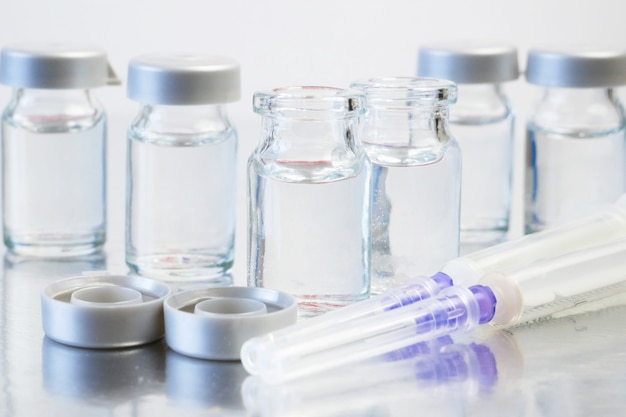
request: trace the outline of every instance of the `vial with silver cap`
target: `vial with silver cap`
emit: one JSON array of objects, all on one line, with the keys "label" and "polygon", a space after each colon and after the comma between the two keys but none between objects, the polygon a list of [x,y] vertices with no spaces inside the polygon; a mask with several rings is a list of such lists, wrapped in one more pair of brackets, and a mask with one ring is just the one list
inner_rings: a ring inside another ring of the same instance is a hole
[{"label": "vial with silver cap", "polygon": [[83,255],[95,252],[104,244],[106,233],[106,200],[105,179],[106,115],[92,90],[109,83],[110,72],[105,51],[86,45],[34,43],[8,46],[2,49],[0,61],[0,82],[14,88],[14,93],[2,117],[4,243],[17,255],[48,257],[67,257]]},{"label": "vial with silver cap", "polygon": [[533,49],[529,51],[526,77],[529,83],[542,87],[541,96],[527,124],[526,192],[525,201],[526,220],[524,225],[528,234],[586,215],[602,205],[616,200],[626,189],[625,134],[626,121],[623,109],[614,92],[614,88],[626,84],[626,51],[582,48],[565,49]]},{"label": "vial with silver cap", "polygon": [[461,253],[468,253],[504,241],[508,230],[511,201],[512,152],[514,115],[508,99],[502,87],[503,83],[516,80],[519,74],[516,48],[512,46],[472,42],[462,43],[444,43],[421,46],[419,50],[418,75],[452,80],[458,84],[459,94],[458,100],[450,113],[450,123],[453,133],[461,146],[463,163],[461,209]]},{"label": "vial with silver cap", "polygon": [[224,56],[182,55],[143,55],[130,61],[128,75],[128,97],[141,103],[141,108],[128,133],[126,261],[130,268],[141,275],[172,281],[211,280],[220,283],[220,275],[232,267],[235,224],[237,134],[226,113],[225,103],[237,101],[240,96],[240,66],[233,60]]},{"label": "vial with silver cap", "polygon": [[372,273],[371,293],[378,294],[400,286],[416,275],[433,275],[448,261],[457,257],[459,250],[459,231],[461,160],[459,148],[448,127],[448,107],[456,101],[457,88],[454,82],[436,79],[405,77],[376,78],[354,82],[351,87],[365,92],[368,111],[362,123],[362,143],[372,164],[372,175],[370,197],[372,245],[371,253]]}]

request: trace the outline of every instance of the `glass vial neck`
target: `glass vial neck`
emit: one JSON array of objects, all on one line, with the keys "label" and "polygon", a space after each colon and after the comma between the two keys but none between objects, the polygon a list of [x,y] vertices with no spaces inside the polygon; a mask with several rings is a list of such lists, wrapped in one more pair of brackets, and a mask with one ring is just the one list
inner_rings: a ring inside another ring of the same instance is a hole
[{"label": "glass vial neck", "polygon": [[131,133],[145,141],[174,142],[178,145],[187,143],[192,144],[208,140],[213,141],[217,138],[230,136],[233,128],[227,116],[225,106],[221,104],[215,105],[143,105],[131,127]]},{"label": "glass vial neck", "polygon": [[436,162],[442,158],[452,138],[448,128],[448,106],[456,101],[457,86],[449,81],[425,78],[400,78],[373,79],[357,82],[352,86],[365,92],[367,99],[367,107],[368,111],[362,126],[362,141],[369,156],[373,162],[384,165],[418,165]]},{"label": "glass vial neck", "polygon": [[509,101],[504,93],[500,84],[460,84],[458,101],[451,111],[450,120],[453,123],[466,124],[481,124],[498,122],[510,116],[512,112]]},{"label": "glass vial neck", "polygon": [[625,123],[624,109],[611,88],[547,88],[542,91],[530,123],[539,129],[566,134],[575,134],[579,136],[584,136],[588,133],[609,133],[623,128]]},{"label": "glass vial neck", "polygon": [[254,110],[262,116],[263,131],[260,145],[253,156],[261,166],[265,175],[286,181],[324,182],[353,176],[359,171],[364,158],[364,153],[355,136],[358,117],[363,111],[363,96],[356,91],[322,87],[291,87],[265,92],[257,92],[254,97]]},{"label": "glass vial neck", "polygon": [[101,105],[91,90],[83,89],[16,89],[4,113],[5,121],[17,127],[33,131],[51,133],[83,130],[91,127],[104,117],[104,111]]}]

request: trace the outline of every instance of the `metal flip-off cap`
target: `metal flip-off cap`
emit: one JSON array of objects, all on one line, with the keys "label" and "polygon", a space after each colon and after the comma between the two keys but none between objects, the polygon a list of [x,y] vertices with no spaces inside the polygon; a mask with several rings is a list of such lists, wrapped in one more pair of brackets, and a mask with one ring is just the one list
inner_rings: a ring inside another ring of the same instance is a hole
[{"label": "metal flip-off cap", "polygon": [[498,83],[515,80],[519,77],[518,58],[517,50],[514,46],[477,42],[445,43],[421,46],[418,53],[418,76],[448,79],[460,84]]},{"label": "metal flip-off cap", "polygon": [[546,87],[579,88],[595,88],[610,87],[626,85],[626,49],[615,50],[591,47],[580,46],[576,47],[553,49],[531,49],[528,53],[528,59],[526,73],[526,77],[529,83]]},{"label": "metal flip-off cap", "polygon": [[206,55],[182,54],[155,54],[153,55],[142,55],[131,60],[128,69],[128,75],[127,94],[130,99],[143,103],[161,105],[200,105],[226,103],[240,100],[240,66],[235,60],[226,57]]},{"label": "metal flip-off cap", "polygon": [[94,46],[68,43],[27,43],[7,46],[2,49],[0,56],[0,83],[16,88],[65,89],[84,89],[119,83],[113,71],[107,61],[107,57],[104,50]]},{"label": "metal flip-off cap", "polygon": [[90,348],[117,348],[141,345],[155,341],[163,337],[164,333],[163,312],[163,301],[170,293],[170,289],[166,284],[146,278],[135,276],[115,276],[102,275],[76,277],[55,282],[45,288],[41,296],[43,329],[47,337],[55,341],[72,346]]},{"label": "metal flip-off cap", "polygon": [[297,319],[297,302],[293,297],[285,293],[269,289],[249,287],[221,287],[190,290],[179,292],[168,297],[164,303],[164,310],[167,344],[173,350],[184,355],[202,359],[225,360],[239,360],[241,345],[249,339],[295,323]]}]

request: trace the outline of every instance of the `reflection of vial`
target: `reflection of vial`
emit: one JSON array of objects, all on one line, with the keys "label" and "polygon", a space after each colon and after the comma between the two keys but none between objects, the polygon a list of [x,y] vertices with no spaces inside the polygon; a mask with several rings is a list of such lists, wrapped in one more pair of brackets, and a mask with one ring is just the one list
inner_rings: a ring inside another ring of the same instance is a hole
[{"label": "reflection of vial", "polygon": [[625,190],[625,121],[623,109],[614,94],[614,87],[626,84],[626,52],[584,49],[574,50],[534,50],[528,53],[527,81],[544,88],[528,124],[526,183],[526,233],[538,231],[588,214],[602,205],[614,202]]},{"label": "reflection of vial", "polygon": [[108,67],[105,53],[101,49],[74,45],[52,44],[33,44],[7,47],[2,50],[0,77],[2,83],[14,88],[14,94],[3,115],[2,130],[3,142],[4,242],[16,254],[52,257],[78,256],[95,252],[105,242],[105,143],[106,119],[104,111],[91,89],[105,85],[108,77]]},{"label": "reflection of vial", "polygon": [[459,227],[461,158],[458,146],[448,129],[448,106],[456,101],[456,86],[452,82],[433,79],[407,78],[381,78],[355,82],[351,86],[366,93],[368,112],[362,123],[362,141],[372,165],[371,199],[372,261],[372,293],[380,293],[405,284],[407,279],[422,275],[433,275],[448,261],[458,256],[459,246]]},{"label": "reflection of vial", "polygon": [[512,154],[514,117],[508,100],[501,88],[502,83],[518,79],[517,49],[507,46],[472,44],[464,45],[433,45],[420,48],[418,75],[448,79],[458,83],[459,97],[450,114],[451,130],[461,146],[463,161],[461,215],[461,252],[470,252],[504,241],[508,230],[511,199]]},{"label": "reflection of vial", "polygon": [[240,93],[240,66],[231,59],[218,57],[189,55],[149,55],[133,59],[129,65],[128,82],[128,97],[143,104],[129,131],[128,143],[126,260],[130,268],[142,275],[169,280],[191,280],[217,277],[232,267],[235,224],[236,168],[237,135],[226,114],[224,103],[238,100]]},{"label": "reflection of vial", "polygon": [[355,91],[321,87],[293,87],[264,92],[257,92],[254,97],[254,110],[263,116],[263,133],[260,145],[249,158],[249,216],[248,285],[287,291],[299,299],[300,315],[314,315],[367,297],[369,288],[369,210],[368,201],[369,169],[363,149],[355,136],[355,124],[363,109],[363,96]]}]

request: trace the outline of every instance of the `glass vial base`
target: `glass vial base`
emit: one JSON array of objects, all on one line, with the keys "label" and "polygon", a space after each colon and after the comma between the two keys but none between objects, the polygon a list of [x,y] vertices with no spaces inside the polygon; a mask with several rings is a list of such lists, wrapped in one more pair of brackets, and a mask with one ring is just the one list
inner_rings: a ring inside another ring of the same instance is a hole
[{"label": "glass vial base", "polygon": [[132,271],[137,274],[143,276],[168,281],[198,281],[209,282],[212,284],[228,284],[225,281],[225,274],[232,268],[233,262],[232,256],[225,258],[202,254],[174,253],[168,253],[166,254],[156,254],[131,257],[127,257],[127,264]]},{"label": "glass vial base", "polygon": [[12,253],[20,256],[33,257],[56,258],[64,258],[75,257],[93,254],[101,249],[105,240],[103,232],[89,233],[70,233],[66,234],[52,233],[13,233],[5,231],[4,243]]},{"label": "glass vial base", "polygon": [[298,302],[298,320],[312,318],[343,307],[347,306],[356,302],[361,301],[369,297],[368,293],[361,296],[354,296],[341,298],[337,297],[311,296],[294,296]]}]

